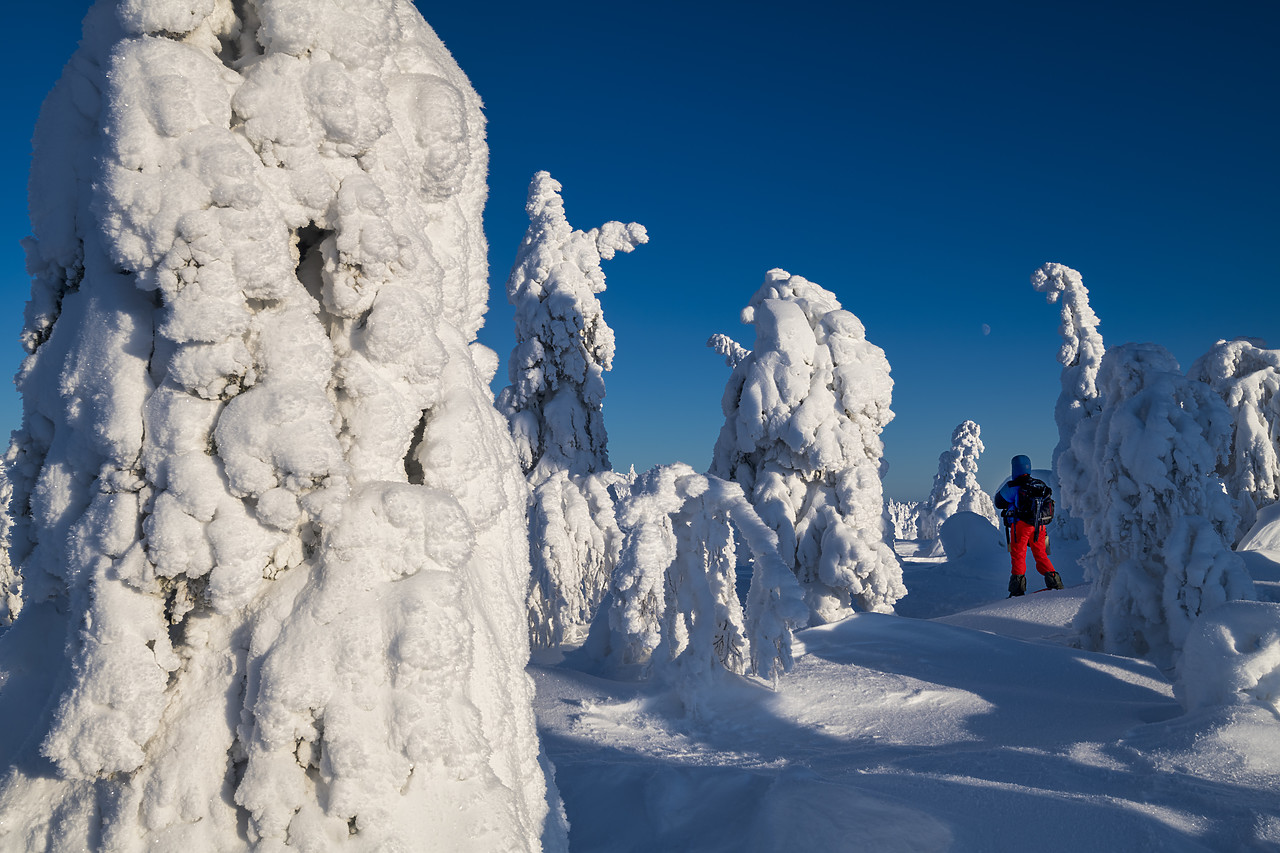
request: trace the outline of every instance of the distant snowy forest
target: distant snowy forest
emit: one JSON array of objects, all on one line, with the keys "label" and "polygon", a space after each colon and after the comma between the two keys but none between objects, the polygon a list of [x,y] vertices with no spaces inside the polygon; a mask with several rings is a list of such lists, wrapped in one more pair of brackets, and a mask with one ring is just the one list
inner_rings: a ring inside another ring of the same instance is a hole
[{"label": "distant snowy forest", "polygon": [[[479,96],[413,5],[397,0],[318,5],[305,0],[102,0],[89,11],[84,40],[44,105],[34,142],[28,259],[33,284],[22,337],[23,420],[4,458],[0,628],[0,850],[569,850],[575,838],[535,722],[530,652],[559,652],[576,671],[666,690],[692,720],[712,713],[716,696],[748,681],[784,688],[804,630],[867,613],[890,615],[910,591],[895,544],[913,539],[921,556],[960,558],[956,543],[1000,540],[998,512],[977,481],[981,426],[957,424],[925,502],[886,501],[881,433],[893,417],[891,365],[869,329],[827,287],[772,269],[741,311],[753,348],[718,333],[707,344],[726,360],[723,425],[708,472],[675,462],[640,473],[611,468],[604,396],[615,344],[601,305],[605,262],[648,243],[643,225],[610,221],[583,231],[571,225],[560,184],[544,171],[531,178],[528,228],[506,282],[517,328],[504,391],[489,391],[501,358],[476,341],[490,291],[482,220],[488,158]],[[1062,388],[1055,415],[1061,439],[1046,472],[1059,503],[1052,536],[1078,545],[1088,591],[1072,626],[1079,648],[1151,661],[1188,709],[1246,703],[1280,714],[1280,602],[1224,609],[1259,597],[1237,546],[1280,548],[1280,351],[1255,338],[1220,342],[1186,371],[1157,343],[1105,346],[1080,273],[1052,262],[1033,272],[1030,284],[1060,309]]]}]

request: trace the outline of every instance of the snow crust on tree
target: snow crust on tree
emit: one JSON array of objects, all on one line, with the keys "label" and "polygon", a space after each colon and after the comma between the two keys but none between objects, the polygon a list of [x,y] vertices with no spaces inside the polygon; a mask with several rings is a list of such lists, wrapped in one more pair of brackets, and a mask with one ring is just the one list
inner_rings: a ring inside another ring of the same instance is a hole
[{"label": "snow crust on tree", "polygon": [[920,509],[917,538],[939,540],[942,524],[957,512],[972,512],[985,518],[998,527],[1001,522],[992,499],[982,488],[978,480],[978,465],[984,446],[980,438],[980,426],[973,421],[967,420],[957,426],[951,435],[951,448],[941,454],[931,493]]},{"label": "snow crust on tree", "polygon": [[603,600],[622,549],[623,535],[615,518],[615,504],[620,495],[625,495],[631,483],[629,476],[609,471],[575,477],[562,470],[533,487],[528,511],[532,575],[527,607],[531,641],[536,648],[550,648],[579,639],[582,632],[589,626]]},{"label": "snow crust on tree", "polygon": [[[771,680],[792,667],[792,631],[803,624],[807,613],[797,580],[778,553],[776,534],[762,522],[737,484],[695,473],[691,467],[678,463],[656,467],[638,476],[626,498],[618,505],[618,521],[626,537],[605,605],[600,609],[579,655],[595,669],[615,676],[639,671],[673,687],[694,716],[700,712],[699,696],[727,673],[741,675],[749,672]],[[737,539],[746,543],[754,566],[744,612],[736,591]]]},{"label": "snow crust on tree", "polygon": [[[482,220],[487,159],[480,99],[413,5],[395,0],[317,4],[301,0],[101,0],[87,14],[82,44],[44,105],[34,140],[28,265],[33,281],[23,338],[28,354],[18,379],[25,412],[13,455],[14,559],[25,577],[26,608],[0,643],[1,699],[47,709],[0,745],[0,848],[32,850],[406,850],[430,843],[456,850],[564,849],[563,823],[542,839],[549,798],[534,726],[523,609],[528,573],[524,483],[512,441],[487,389],[497,358],[474,341],[485,311],[487,272]],[[12,657],[39,637],[66,653],[41,672]]]},{"label": "snow crust on tree", "polygon": [[1229,494],[1238,502],[1240,525],[1231,539],[1236,542],[1254,526],[1260,509],[1280,501],[1280,356],[1280,350],[1267,348],[1260,339],[1238,338],[1231,341],[1218,341],[1210,351],[1195,362],[1187,373],[1190,377],[1209,384],[1225,401],[1233,416],[1233,425],[1230,456],[1218,471],[1225,483]]},{"label": "snow crust on tree", "polygon": [[1101,323],[1089,304],[1087,289],[1079,272],[1062,264],[1046,263],[1031,275],[1031,284],[1039,292],[1044,293],[1049,304],[1058,303],[1060,307],[1059,333],[1063,340],[1057,359],[1063,366],[1060,394],[1055,406],[1055,419],[1059,433],[1059,441],[1053,452],[1052,465],[1062,488],[1055,498],[1055,532],[1065,538],[1078,539],[1083,537],[1084,530],[1077,508],[1089,477],[1084,462],[1075,456],[1071,445],[1072,437],[1082,421],[1095,415],[1100,407],[1097,376],[1105,350],[1102,336],[1096,329]]},{"label": "snow crust on tree", "polygon": [[1249,601],[1231,601],[1205,614],[1194,625],[1185,643],[1175,695],[1187,711],[1243,704],[1259,705],[1280,718],[1280,604]]},{"label": "snow crust on tree", "polygon": [[1239,519],[1215,471],[1229,453],[1231,420],[1224,403],[1207,385],[1184,377],[1171,353],[1156,344],[1128,344],[1108,350],[1097,376],[1103,407],[1095,416],[1082,421],[1072,440],[1072,451],[1091,475],[1077,503],[1091,548],[1083,560],[1092,587],[1075,620],[1087,647],[1116,654],[1147,657],[1167,671],[1174,668],[1192,625],[1200,615],[1231,600],[1254,598],[1253,585],[1240,558],[1228,546]]},{"label": "snow crust on tree", "polygon": [[902,502],[891,498],[886,501],[886,514],[895,539],[904,540],[914,540],[918,538],[918,524],[920,511],[922,503],[918,501],[908,501]]},{"label": "snow crust on tree", "polygon": [[526,207],[530,222],[507,283],[508,298],[515,307],[516,344],[509,362],[510,384],[498,395],[497,408],[507,417],[531,491],[529,510],[532,573],[528,603],[528,618],[532,641],[536,647],[555,647],[587,627],[603,598],[621,547],[622,537],[613,515],[617,489],[625,489],[631,478],[611,472],[607,449],[607,434],[603,419],[604,373],[611,369],[615,342],[597,295],[607,288],[601,263],[648,241],[644,226],[613,221],[586,232],[573,229],[567,221],[560,185],[546,172],[537,172],[530,183]]},{"label": "snow crust on tree", "polygon": [[853,606],[873,612],[892,612],[894,602],[906,593],[884,515],[882,430],[892,418],[890,366],[882,350],[867,340],[862,321],[842,307],[833,293],[805,279],[774,268],[742,313],[742,322],[755,326],[756,348],[740,358],[726,386],[721,406],[726,418],[715,447],[710,474],[739,483],[764,522],[777,533],[783,559],[800,580],[814,625],[848,616]]},{"label": "snow crust on tree", "polygon": [[7,471],[7,461],[0,463],[0,631],[10,624],[20,611],[22,604],[22,591],[21,576],[15,571],[10,558],[10,537],[12,521],[9,509],[12,498],[12,486]]}]

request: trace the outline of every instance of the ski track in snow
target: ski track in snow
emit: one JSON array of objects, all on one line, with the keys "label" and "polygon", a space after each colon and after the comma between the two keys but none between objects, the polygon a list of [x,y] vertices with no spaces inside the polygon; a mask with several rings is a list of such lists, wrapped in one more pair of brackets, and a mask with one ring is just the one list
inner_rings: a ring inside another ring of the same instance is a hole
[{"label": "ski track in snow", "polygon": [[[707,700],[703,718],[690,720],[672,695],[650,685],[598,679],[544,659],[534,665],[539,725],[569,815],[573,851],[836,851],[1149,850],[1173,851],[1280,850],[1280,743],[1272,714],[1254,705],[1185,715],[1165,677],[1149,662],[1073,649],[1070,623],[1086,592],[1074,561],[1079,553],[1066,546],[1057,562],[1069,589],[1012,600],[1000,598],[1008,570],[998,561],[979,568],[933,560],[905,560],[904,575],[912,592],[930,581],[923,609],[934,611],[947,592],[959,604],[983,603],[930,619],[866,613],[798,635],[804,647],[776,693],[758,681],[732,684]],[[1261,570],[1260,598],[1272,576],[1280,579],[1280,563],[1255,551],[1249,568]]]}]

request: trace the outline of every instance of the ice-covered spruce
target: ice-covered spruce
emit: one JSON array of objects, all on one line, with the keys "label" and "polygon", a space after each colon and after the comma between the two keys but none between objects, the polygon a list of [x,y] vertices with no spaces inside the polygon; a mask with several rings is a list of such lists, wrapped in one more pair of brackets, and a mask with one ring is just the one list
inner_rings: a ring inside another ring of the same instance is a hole
[{"label": "ice-covered spruce", "polygon": [[885,519],[882,485],[883,445],[879,435],[892,417],[890,367],[882,349],[868,341],[861,320],[842,307],[834,294],[800,276],[774,269],[743,311],[742,322],[755,326],[755,348],[749,352],[720,335],[708,342],[734,366],[721,403],[726,417],[714,451],[710,474],[739,483],[764,522],[778,534],[781,556],[799,579],[814,624],[842,619],[853,607],[887,613],[906,592]]},{"label": "ice-covered spruce", "polygon": [[[974,422],[966,420],[956,427],[951,436],[951,448],[941,454],[931,493],[920,509],[917,535],[922,539],[938,540],[943,522],[958,512],[973,512],[985,518],[998,528],[1001,523],[992,499],[982,488],[978,481],[978,461],[984,449],[980,436],[980,426]],[[935,554],[941,556],[941,549]]]},{"label": "ice-covered spruce", "polygon": [[1196,619],[1227,601],[1254,598],[1253,584],[1241,559],[1228,545],[1239,520],[1215,468],[1228,456],[1231,423],[1225,404],[1208,386],[1183,376],[1174,357],[1156,344],[1128,344],[1110,349],[1102,360],[1097,379],[1103,405],[1095,416],[1082,420],[1072,439],[1072,452],[1088,475],[1079,505],[1091,549],[1083,560],[1091,589],[1075,620],[1086,648],[1149,659],[1168,672],[1175,670],[1184,644]]},{"label": "ice-covered spruce", "polygon": [[20,725],[0,743],[0,850],[525,850],[564,847],[563,823],[551,820],[533,721],[523,610],[529,564],[523,517],[526,491],[514,445],[486,387],[498,359],[475,342],[488,290],[482,221],[487,157],[479,98],[413,4],[399,0],[120,0],[91,8],[80,47],[44,106],[36,134],[30,190],[33,237],[27,247],[33,285],[24,334],[23,423],[14,456],[14,554],[25,580],[26,608],[0,643],[0,717]]},{"label": "ice-covered spruce", "polygon": [[498,393],[497,408],[507,417],[530,489],[529,518],[532,573],[528,601],[530,637],[536,647],[551,647],[578,636],[589,624],[605,594],[623,540],[614,516],[614,503],[631,478],[611,471],[603,415],[604,375],[612,366],[615,340],[597,296],[606,286],[601,263],[648,241],[643,225],[611,221],[585,232],[573,229],[566,218],[560,184],[546,172],[537,172],[530,183],[526,206],[530,223],[507,282],[508,299],[515,307],[516,344],[507,367],[511,384]]},{"label": "ice-covered spruce", "polygon": [[1221,396],[1231,412],[1233,423],[1230,455],[1217,467],[1230,495],[1236,501],[1241,520],[1231,539],[1234,544],[1248,534],[1258,520],[1258,510],[1280,501],[1280,349],[1271,349],[1260,339],[1238,338],[1217,342],[1208,353],[1192,364],[1187,376],[1207,383]]},{"label": "ice-covered spruce", "polygon": [[1065,538],[1080,539],[1085,536],[1081,505],[1088,478],[1087,462],[1076,457],[1071,445],[1072,437],[1081,422],[1096,415],[1102,404],[1097,385],[1097,376],[1105,350],[1103,339],[1097,328],[1101,323],[1089,304],[1087,289],[1079,272],[1062,264],[1046,263],[1032,274],[1031,283],[1035,290],[1045,294],[1049,303],[1058,303],[1060,307],[1059,335],[1063,338],[1057,359],[1063,365],[1060,394],[1055,407],[1055,419],[1059,433],[1059,442],[1053,451],[1052,468],[1059,481],[1056,508],[1055,532]]}]

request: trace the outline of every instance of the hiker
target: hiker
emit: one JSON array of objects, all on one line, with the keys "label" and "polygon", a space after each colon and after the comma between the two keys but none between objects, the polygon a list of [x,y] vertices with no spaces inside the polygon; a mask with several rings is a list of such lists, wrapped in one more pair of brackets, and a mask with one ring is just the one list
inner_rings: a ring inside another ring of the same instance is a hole
[{"label": "hiker", "polygon": [[1019,455],[1012,458],[1012,477],[994,496],[994,505],[1002,511],[1011,561],[1012,572],[1009,584],[1009,597],[1022,596],[1026,590],[1026,549],[1031,548],[1036,569],[1044,577],[1046,589],[1063,589],[1063,583],[1048,557],[1048,523],[1053,518],[1053,503],[1049,487],[1042,481],[1031,476],[1031,463],[1028,456]]}]

